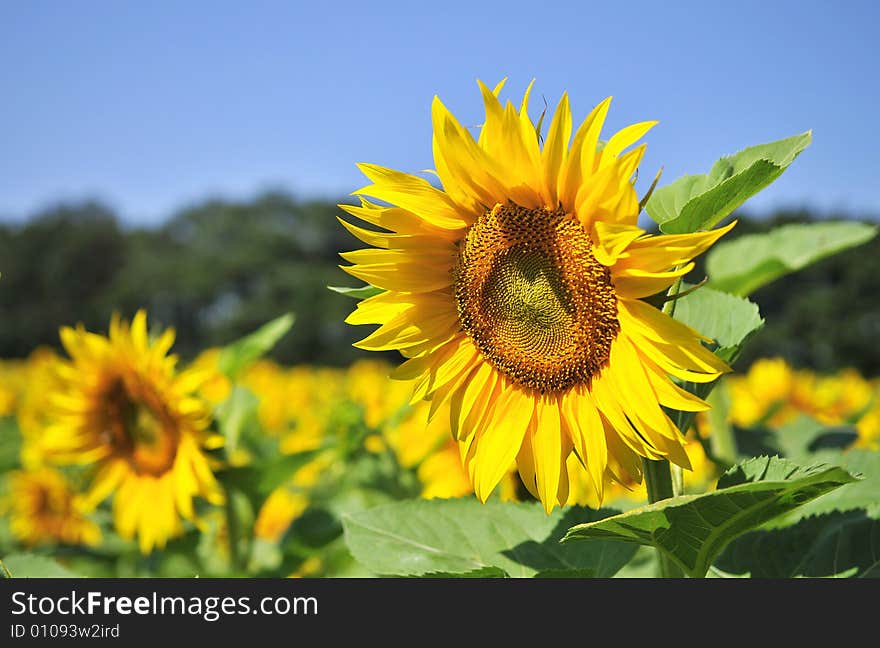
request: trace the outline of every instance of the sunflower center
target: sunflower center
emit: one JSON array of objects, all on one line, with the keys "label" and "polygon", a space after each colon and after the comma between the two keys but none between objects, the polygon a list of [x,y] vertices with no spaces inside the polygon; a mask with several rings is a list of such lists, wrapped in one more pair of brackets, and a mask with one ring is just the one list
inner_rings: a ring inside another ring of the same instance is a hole
[{"label": "sunflower center", "polygon": [[116,452],[128,458],[134,468],[140,473],[159,475],[169,470],[173,466],[178,444],[178,440],[175,427],[161,409],[130,393],[122,379],[113,382],[105,397],[106,417],[106,428],[109,432],[110,442]]},{"label": "sunflower center", "polygon": [[54,491],[47,487],[43,486],[38,488],[34,494],[32,509],[35,514],[51,516],[58,515],[63,515],[69,513],[71,509],[71,502],[69,497],[64,492]]},{"label": "sunflower center", "polygon": [[477,219],[461,245],[455,275],[455,292],[461,325],[492,365],[517,383],[544,393],[564,390],[577,384],[586,384],[607,364],[612,343],[619,331],[616,300],[609,269],[595,260],[589,236],[575,217],[560,209],[528,209],[512,203],[498,204]]}]

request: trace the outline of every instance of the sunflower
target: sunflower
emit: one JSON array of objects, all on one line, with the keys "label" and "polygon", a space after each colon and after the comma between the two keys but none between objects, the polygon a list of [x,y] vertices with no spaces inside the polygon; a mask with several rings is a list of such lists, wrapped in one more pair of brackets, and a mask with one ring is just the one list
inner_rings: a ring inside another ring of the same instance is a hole
[{"label": "sunflower", "polygon": [[146,313],[140,310],[130,324],[113,316],[108,337],[88,332],[82,327],[60,329],[62,343],[70,357],[58,367],[59,385],[49,396],[51,418],[41,445],[47,457],[55,463],[92,465],[96,468],[86,500],[94,506],[112,494],[115,528],[126,539],[136,536],[143,554],[164,546],[168,539],[182,532],[181,518],[194,519],[193,500],[198,495],[217,505],[224,499],[204,449],[218,446],[222,439],[206,431],[211,419],[205,403],[194,395],[207,374],[197,371],[176,371],[176,356],[168,354],[175,338],[171,328],[153,340],[148,336]]},{"label": "sunflower", "polygon": [[740,427],[749,427],[765,422],[772,427],[778,427],[796,416],[798,412],[793,405],[796,381],[796,374],[783,358],[763,358],[754,362],[745,374],[740,376],[730,376],[724,380],[731,395],[731,403],[730,420]]},{"label": "sunflower", "polygon": [[272,542],[277,542],[295,520],[303,514],[310,504],[310,493],[333,462],[335,456],[330,452],[321,452],[305,465],[297,470],[287,483],[274,489],[263,503],[257,516],[254,527],[254,533],[256,537]]},{"label": "sunflower", "polygon": [[42,347],[35,350],[29,355],[26,365],[26,384],[20,395],[17,410],[17,422],[22,438],[20,453],[21,464],[26,468],[36,468],[44,465],[44,431],[48,422],[48,397],[61,386],[58,370],[61,358],[54,350]]},{"label": "sunflower", "polygon": [[56,543],[94,546],[100,544],[101,536],[99,527],[87,517],[87,511],[81,498],[73,490],[64,475],[54,469],[43,467],[37,469],[11,472],[9,476],[9,494],[3,507],[7,512],[12,534],[22,542],[30,546],[42,543]]},{"label": "sunflower", "polygon": [[694,382],[711,382],[729,368],[702,344],[699,333],[667,316],[644,299],[665,290],[693,268],[692,258],[706,250],[734,224],[709,232],[653,237],[637,226],[640,204],[632,182],[646,147],[631,148],[656,122],[645,122],[626,127],[603,142],[599,136],[611,99],[600,102],[571,137],[572,118],[567,95],[562,96],[543,141],[528,112],[530,85],[519,109],[497,100],[503,82],[493,91],[480,83],[487,116],[476,140],[435,97],[432,109],[434,162],[442,189],[419,177],[371,164],[358,165],[372,184],[355,192],[362,204],[339,206],[349,214],[373,226],[369,228],[340,219],[347,230],[372,247],[343,254],[347,272],[382,290],[360,302],[347,323],[382,325],[354,346],[373,351],[399,350],[407,359],[392,375],[415,382],[413,399],[430,399],[432,415],[443,403],[450,402],[450,425],[479,499],[485,502],[514,459],[526,487],[549,511],[568,497],[567,458],[574,452],[599,502],[607,478],[624,482],[642,479],[640,458],[667,459],[689,468],[683,436],[660,406],[695,412],[709,408],[705,402],[677,386],[670,378]]}]

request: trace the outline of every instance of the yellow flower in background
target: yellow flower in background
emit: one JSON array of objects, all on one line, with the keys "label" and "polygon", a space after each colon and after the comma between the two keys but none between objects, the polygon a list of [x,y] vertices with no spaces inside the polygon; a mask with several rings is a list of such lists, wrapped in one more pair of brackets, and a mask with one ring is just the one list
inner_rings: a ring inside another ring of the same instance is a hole
[{"label": "yellow flower in background", "polygon": [[408,403],[411,391],[404,382],[388,380],[392,367],[388,362],[375,360],[358,360],[351,365],[346,373],[346,396],[364,408],[364,421],[369,428],[377,429],[401,411]]},{"label": "yellow flower in background", "polygon": [[254,534],[257,538],[277,543],[290,526],[308,507],[310,503],[309,492],[318,482],[322,474],[334,460],[333,452],[322,452],[294,473],[288,483],[273,490],[263,503],[255,521]]},{"label": "yellow flower in background", "polygon": [[447,416],[436,416],[427,421],[429,412],[427,404],[420,402],[414,405],[406,414],[395,421],[389,421],[383,427],[382,434],[386,443],[393,451],[400,465],[406,468],[414,468],[428,455],[445,444],[447,440],[451,439],[448,420],[448,410],[443,413]]},{"label": "yellow flower in background", "polygon": [[319,576],[324,568],[323,560],[316,556],[310,556],[302,562],[302,564],[292,573],[287,577],[292,578],[303,578]]},{"label": "yellow flower in background", "polygon": [[876,389],[854,369],[845,369],[833,375],[820,375],[808,370],[794,370],[783,358],[765,358],[754,361],[744,376],[728,376],[725,380],[731,396],[731,407],[729,415],[731,422],[741,427],[764,425],[772,429],[778,428],[799,415],[809,416],[826,425],[837,425],[858,420],[870,406]]},{"label": "yellow flower in background", "polygon": [[451,437],[442,447],[423,458],[417,469],[417,477],[424,487],[420,496],[426,499],[439,498],[452,498],[472,494],[473,490],[469,477],[462,464],[458,446]]},{"label": "yellow flower in background", "polygon": [[228,398],[231,392],[232,384],[228,377],[219,370],[219,359],[220,349],[212,348],[201,352],[190,365],[191,369],[204,373],[206,377],[199,386],[198,393],[205,400],[215,406]]},{"label": "yellow flower in background", "polygon": [[270,434],[277,433],[284,430],[288,426],[289,416],[287,405],[286,370],[270,360],[262,359],[253,363],[247,370],[242,380],[242,384],[252,391],[259,399],[258,418],[263,429]]},{"label": "yellow flower in background", "polygon": [[9,474],[9,492],[3,507],[8,518],[11,532],[20,542],[31,546],[44,543],[97,546],[101,540],[100,528],[86,516],[87,509],[82,500],[73,490],[64,475],[56,470],[44,467],[30,471],[15,471]]},{"label": "yellow flower in background", "polygon": [[309,502],[308,496],[304,493],[292,490],[286,487],[279,487],[272,492],[264,502],[260,510],[254,526],[254,536],[272,542],[277,542],[283,535],[293,521],[297,518],[307,509]]},{"label": "yellow flower in background", "polygon": [[94,506],[112,494],[115,527],[123,538],[137,537],[141,551],[147,553],[182,532],[181,518],[194,518],[193,499],[200,496],[217,505],[224,499],[204,449],[218,446],[222,439],[206,431],[211,419],[206,403],[195,395],[206,374],[195,370],[176,372],[176,356],[168,354],[174,340],[174,331],[169,329],[153,340],[148,335],[145,311],[138,311],[130,325],[116,317],[112,318],[108,338],[79,328],[61,328],[61,340],[70,358],[59,366],[60,385],[48,396],[52,418],[42,437],[46,456],[56,463],[94,465],[95,473],[86,500]]},{"label": "yellow flower in background", "polygon": [[[568,500],[568,458],[573,452],[584,469],[589,491],[601,502],[606,477],[625,482],[642,478],[639,457],[664,458],[689,468],[683,436],[660,406],[692,411],[705,410],[709,405],[675,385],[670,376],[694,382],[710,382],[729,369],[701,344],[700,335],[641,300],[662,291],[693,268],[692,260],[730,229],[671,236],[651,236],[637,226],[640,206],[632,181],[646,147],[627,150],[655,124],[649,121],[624,128],[601,145],[600,134],[611,98],[599,103],[577,130],[571,143],[572,119],[566,94],[553,116],[543,147],[528,112],[529,90],[518,110],[481,84],[487,117],[476,140],[435,97],[433,107],[434,161],[443,190],[416,176],[369,164],[359,165],[372,184],[354,193],[362,197],[360,206],[340,205],[346,212],[385,231],[370,230],[342,221],[347,230],[373,247],[340,255],[352,264],[344,270],[384,291],[360,302],[347,323],[382,325],[355,346],[372,351],[397,350],[410,359],[395,371],[395,377],[415,381],[414,400],[428,399],[433,410],[449,401],[451,427],[478,497],[484,502],[515,460],[525,486],[550,509]],[[363,195],[394,205],[389,208],[369,201]]]},{"label": "yellow flower in background", "polygon": [[8,416],[15,413],[17,409],[19,392],[15,384],[15,370],[11,368],[16,364],[7,361],[0,363],[0,417]]},{"label": "yellow flower in background", "polygon": [[783,358],[768,358],[756,360],[744,376],[729,376],[725,380],[731,395],[731,406],[730,417],[732,422],[743,427],[749,427],[763,421],[764,417],[772,416],[775,424],[781,424],[793,417],[795,413],[790,407],[786,407],[794,390],[795,376],[793,371]]},{"label": "yellow flower in background", "polygon": [[313,450],[320,448],[329,435],[340,433],[336,419],[344,383],[343,371],[335,368],[322,368],[307,366],[296,366],[287,371],[284,398],[287,410],[287,424],[279,439],[280,449],[283,453],[290,454]]},{"label": "yellow flower in background", "polygon": [[61,358],[54,350],[42,347],[35,350],[30,354],[26,362],[26,384],[20,396],[17,414],[17,420],[22,437],[21,460],[22,465],[27,468],[35,468],[44,464],[44,431],[49,422],[50,402],[51,394],[60,389],[63,383],[59,373]]},{"label": "yellow flower in background", "polygon": [[[20,407],[24,395],[28,388],[31,363],[27,361],[17,360],[0,360],[0,417],[10,416],[16,413]],[[42,353],[46,350],[40,347],[33,352],[32,356]]]},{"label": "yellow flower in background", "polygon": [[[699,440],[695,437],[689,437],[684,446],[692,468],[684,474],[684,494],[690,494],[708,492],[713,490],[720,473],[718,466],[708,458]],[[615,483],[611,484],[605,498],[610,501],[621,500],[627,500],[634,503],[643,504],[647,499],[646,485],[643,483],[631,482],[627,484]],[[582,487],[582,479],[580,484],[573,479],[569,504],[578,504],[598,508],[598,504],[590,499],[590,494]]]},{"label": "yellow flower in background", "polygon": [[858,421],[856,425],[858,436],[856,443],[858,447],[874,450],[880,450],[880,380],[875,380],[872,386],[874,393],[871,407]]},{"label": "yellow flower in background", "polygon": [[870,404],[874,394],[871,384],[853,369],[845,369],[836,374],[823,376],[807,371],[798,371],[792,396],[792,405],[800,411],[827,425],[836,425],[852,421],[862,415]]}]

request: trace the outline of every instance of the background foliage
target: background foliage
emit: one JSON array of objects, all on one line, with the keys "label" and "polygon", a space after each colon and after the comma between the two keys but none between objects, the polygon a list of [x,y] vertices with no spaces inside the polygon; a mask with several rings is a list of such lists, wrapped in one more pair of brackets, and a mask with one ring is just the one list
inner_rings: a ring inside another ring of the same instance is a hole
[{"label": "background foliage", "polygon": [[[90,330],[104,330],[114,309],[129,318],[139,307],[146,307],[154,323],[177,328],[176,351],[189,360],[205,347],[221,345],[253,330],[259,325],[289,310],[297,314],[297,335],[284,337],[271,353],[275,360],[289,364],[316,363],[343,366],[366,354],[351,347],[362,331],[342,323],[353,303],[326,289],[326,285],[353,285],[353,280],[340,270],[338,252],[360,246],[336,221],[339,210],[332,201],[303,201],[284,193],[267,193],[249,202],[210,201],[176,212],[164,225],[150,229],[125,227],[110,207],[94,202],[56,206],[18,224],[0,224],[0,256],[3,260],[0,301],[5,323],[0,329],[0,358],[24,357],[38,345],[58,346],[58,325],[82,322]],[[794,365],[828,372],[850,366],[869,376],[880,373],[880,280],[880,239],[876,238],[850,252],[836,255],[762,287],[750,297],[758,303],[767,324],[750,342],[736,368],[743,369],[757,357],[782,356]],[[739,212],[740,223],[724,240],[733,240],[747,233],[764,232],[782,224],[838,220],[804,210],[779,212],[760,220]],[[688,281],[696,284],[705,274],[704,261],[700,259]]]}]

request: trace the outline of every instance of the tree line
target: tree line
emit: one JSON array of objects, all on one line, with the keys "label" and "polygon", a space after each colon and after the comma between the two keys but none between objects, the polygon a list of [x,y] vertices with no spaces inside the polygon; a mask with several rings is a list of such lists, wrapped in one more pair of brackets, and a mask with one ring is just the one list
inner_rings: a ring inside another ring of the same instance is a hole
[{"label": "tree line", "polygon": [[[22,222],[0,224],[0,358],[24,357],[39,345],[59,347],[58,326],[82,323],[90,330],[105,331],[112,312],[129,317],[139,308],[147,308],[152,325],[174,326],[177,332],[176,352],[188,360],[206,347],[226,344],[282,313],[292,311],[297,317],[294,329],[272,352],[278,362],[344,365],[365,354],[350,346],[370,329],[350,326],[343,322],[355,302],[326,288],[330,285],[358,285],[358,281],[339,270],[339,252],[363,247],[335,219],[342,214],[333,202],[300,199],[274,191],[250,201],[211,200],[177,212],[161,226],[125,227],[112,209],[96,201],[55,206]],[[880,374],[880,278],[880,238],[766,286],[754,295],[768,323],[749,346],[740,363],[744,367],[755,357],[780,354],[795,365],[826,372],[850,365],[871,376]],[[758,219],[739,214],[741,221],[728,238],[786,223],[819,220],[808,211],[795,211]],[[699,281],[700,265],[693,274]]]}]

